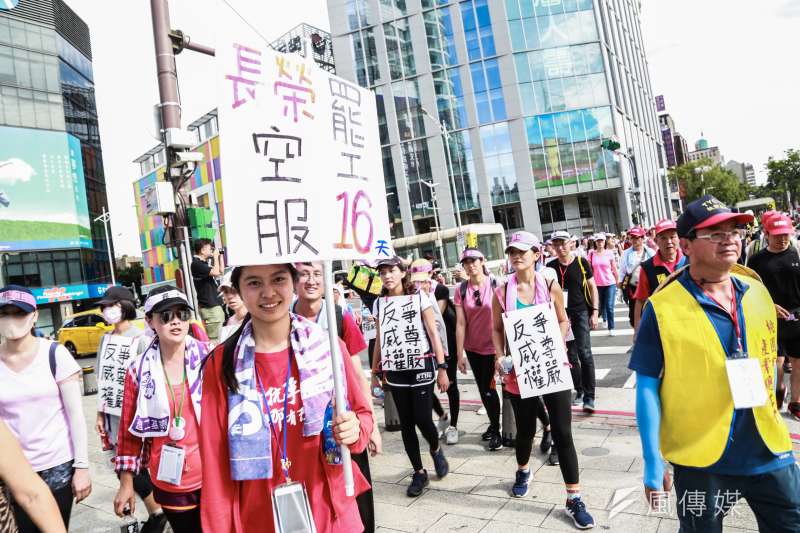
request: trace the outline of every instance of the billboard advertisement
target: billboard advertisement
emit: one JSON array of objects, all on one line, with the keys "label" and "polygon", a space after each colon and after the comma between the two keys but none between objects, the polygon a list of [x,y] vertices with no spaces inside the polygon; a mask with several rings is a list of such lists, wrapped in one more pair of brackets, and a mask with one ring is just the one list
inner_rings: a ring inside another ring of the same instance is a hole
[{"label": "billboard advertisement", "polygon": [[36,250],[85,247],[91,249],[92,243],[80,143],[78,139],[64,132],[8,127],[0,127],[0,219],[0,251]]},{"label": "billboard advertisement", "polygon": [[111,285],[109,284],[72,284],[61,286],[31,289],[39,305],[57,302],[63,302],[91,298],[100,298]]}]

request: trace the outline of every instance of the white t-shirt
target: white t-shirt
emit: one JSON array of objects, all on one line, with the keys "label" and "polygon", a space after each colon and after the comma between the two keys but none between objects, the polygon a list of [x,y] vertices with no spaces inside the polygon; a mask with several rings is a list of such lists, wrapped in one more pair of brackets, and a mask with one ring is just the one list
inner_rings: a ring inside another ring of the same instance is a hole
[{"label": "white t-shirt", "polygon": [[52,340],[38,339],[37,354],[31,363],[18,373],[13,371],[0,360],[0,417],[7,425],[20,444],[27,459],[34,471],[39,472],[67,462],[74,458],[68,426],[57,383],[80,371],[81,368],[64,346],[59,345],[56,350],[56,375],[54,380],[49,363],[49,350]]}]

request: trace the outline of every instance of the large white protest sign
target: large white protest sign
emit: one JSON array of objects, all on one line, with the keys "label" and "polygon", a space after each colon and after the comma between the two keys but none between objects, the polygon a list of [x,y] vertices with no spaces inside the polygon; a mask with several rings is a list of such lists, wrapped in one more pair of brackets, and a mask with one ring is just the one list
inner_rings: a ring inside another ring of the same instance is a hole
[{"label": "large white protest sign", "polygon": [[429,351],[427,337],[423,326],[419,295],[410,295],[380,298],[378,305],[378,321],[380,333],[381,361],[381,369],[385,371],[406,371],[425,370],[425,359]]},{"label": "large white protest sign", "polygon": [[98,411],[117,416],[121,415],[125,377],[129,363],[136,354],[139,338],[116,335],[106,335],[98,359],[97,379],[98,383]]},{"label": "large white protest sign", "polygon": [[375,93],[322,70],[310,59],[276,52],[228,9],[221,9],[217,20],[218,38],[216,50],[219,124],[221,151],[222,187],[225,209],[227,260],[234,265],[337,259],[360,259],[388,254],[390,235],[377,122]]},{"label": "large white protest sign", "polygon": [[572,389],[573,385],[565,346],[556,315],[550,304],[546,303],[529,307],[503,314],[503,321],[507,341],[513,361],[521,397],[525,398]]}]

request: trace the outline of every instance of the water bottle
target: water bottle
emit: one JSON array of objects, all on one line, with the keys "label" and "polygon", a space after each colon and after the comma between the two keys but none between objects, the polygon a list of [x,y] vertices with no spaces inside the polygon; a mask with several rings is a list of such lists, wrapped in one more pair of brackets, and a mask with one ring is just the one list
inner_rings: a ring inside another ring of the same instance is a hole
[{"label": "water bottle", "polygon": [[323,450],[328,464],[335,465],[341,465],[342,463],[341,451],[333,435],[333,429],[332,429],[334,413],[332,402],[328,404],[326,409],[323,426],[322,439]]},{"label": "water bottle", "polygon": [[122,525],[120,527],[120,533],[139,533],[139,523],[137,519],[133,516],[132,516],[129,508],[126,508],[123,512],[124,516]]},{"label": "water bottle", "polygon": [[509,375],[513,370],[513,361],[512,357],[507,355],[501,359],[501,367],[504,374]]}]

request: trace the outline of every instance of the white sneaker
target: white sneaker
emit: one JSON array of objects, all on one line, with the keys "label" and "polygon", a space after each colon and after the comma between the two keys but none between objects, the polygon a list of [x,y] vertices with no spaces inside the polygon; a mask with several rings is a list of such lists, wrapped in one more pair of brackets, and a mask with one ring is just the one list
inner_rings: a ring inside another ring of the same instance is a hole
[{"label": "white sneaker", "polygon": [[459,436],[457,428],[453,426],[449,426],[445,432],[445,440],[446,444],[451,445],[457,444],[459,440]]},{"label": "white sneaker", "polygon": [[445,412],[443,416],[439,418],[437,425],[438,432],[439,434],[439,438],[442,438],[446,429],[450,427],[449,413]]},{"label": "white sneaker", "polygon": [[617,335],[616,334],[615,330],[609,330],[609,336],[613,337]]},{"label": "white sneaker", "polygon": [[482,406],[480,407],[479,407],[476,413],[479,417],[480,416],[486,415],[486,409]]}]

